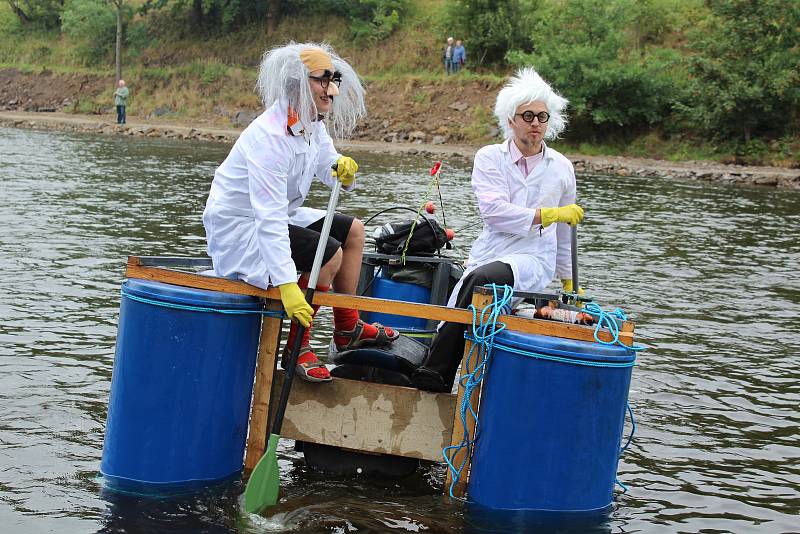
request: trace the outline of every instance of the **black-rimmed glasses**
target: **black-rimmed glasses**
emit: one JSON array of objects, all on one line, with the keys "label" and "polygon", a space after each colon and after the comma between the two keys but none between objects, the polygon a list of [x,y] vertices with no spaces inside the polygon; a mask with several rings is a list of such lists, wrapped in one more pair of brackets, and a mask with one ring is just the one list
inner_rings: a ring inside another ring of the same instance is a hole
[{"label": "black-rimmed glasses", "polygon": [[323,89],[327,90],[332,81],[337,87],[337,88],[341,86],[342,77],[341,73],[335,72],[330,74],[327,70],[323,76],[315,76],[309,75],[309,78],[318,81]]},{"label": "black-rimmed glasses", "polygon": [[535,113],[529,110],[522,113],[515,114],[515,116],[521,116],[523,120],[527,123],[533,123],[534,117],[538,119],[539,123],[547,123],[550,117],[549,113],[545,111]]}]

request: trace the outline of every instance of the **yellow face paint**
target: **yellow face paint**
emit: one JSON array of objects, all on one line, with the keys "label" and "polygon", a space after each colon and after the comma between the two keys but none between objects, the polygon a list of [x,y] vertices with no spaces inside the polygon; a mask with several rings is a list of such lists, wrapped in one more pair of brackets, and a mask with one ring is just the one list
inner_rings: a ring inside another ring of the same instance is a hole
[{"label": "yellow face paint", "polygon": [[319,70],[327,70],[331,72],[334,70],[332,60],[329,54],[320,48],[306,48],[300,52],[300,58],[304,65],[308,68],[309,72],[313,72]]}]

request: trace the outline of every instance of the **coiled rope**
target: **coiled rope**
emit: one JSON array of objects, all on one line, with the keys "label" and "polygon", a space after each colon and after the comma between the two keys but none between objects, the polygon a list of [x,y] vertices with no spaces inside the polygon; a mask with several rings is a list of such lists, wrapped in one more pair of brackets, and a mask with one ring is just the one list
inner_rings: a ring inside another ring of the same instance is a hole
[{"label": "coiled rope", "polygon": [[256,314],[268,317],[284,318],[288,316],[281,310],[253,310],[204,307],[174,303],[151,299],[133,294],[122,289],[121,292],[122,297],[128,298],[135,301],[151,305],[174,309],[210,313],[217,313],[237,315]]}]

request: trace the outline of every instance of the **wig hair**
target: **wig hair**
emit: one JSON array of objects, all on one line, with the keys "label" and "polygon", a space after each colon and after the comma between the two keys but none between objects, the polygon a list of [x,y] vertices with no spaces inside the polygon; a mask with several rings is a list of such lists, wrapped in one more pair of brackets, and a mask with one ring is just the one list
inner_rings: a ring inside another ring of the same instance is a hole
[{"label": "wig hair", "polygon": [[544,103],[550,116],[544,138],[549,140],[558,138],[567,125],[567,117],[564,111],[569,101],[557,93],[551,87],[531,66],[519,69],[499,93],[496,100],[494,113],[506,139],[513,137],[513,131],[508,121],[513,119],[518,107],[533,101],[540,101]]},{"label": "wig hair", "polygon": [[318,112],[309,82],[309,71],[300,58],[300,52],[307,48],[320,48],[330,55],[335,71],[341,73],[342,79],[338,95],[333,98],[331,109],[326,118],[326,124],[329,131],[333,136],[340,138],[351,134],[360,119],[367,114],[364,102],[365,91],[360,79],[354,70],[346,61],[339,57],[327,43],[299,43],[291,42],[286,45],[274,48],[265,52],[261,61],[256,88],[266,109],[279,100],[296,111],[302,121],[309,124],[318,118]]}]

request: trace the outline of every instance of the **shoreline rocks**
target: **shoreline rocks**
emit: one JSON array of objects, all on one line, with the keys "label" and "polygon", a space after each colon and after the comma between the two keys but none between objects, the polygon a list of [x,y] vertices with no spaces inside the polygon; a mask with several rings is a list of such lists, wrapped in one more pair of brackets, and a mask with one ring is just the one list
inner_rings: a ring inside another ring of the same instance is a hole
[{"label": "shoreline rocks", "polygon": [[[649,177],[667,179],[695,180],[742,185],[768,186],[789,189],[800,189],[800,169],[727,165],[704,161],[673,162],[636,158],[583,156],[568,154],[578,174]],[[118,125],[88,116],[70,115],[48,110],[46,114],[0,111],[0,126],[6,127],[53,130],[111,135],[189,140],[233,144],[242,130],[171,124],[145,123],[136,120],[128,125]],[[459,145],[447,145],[442,138],[435,136],[429,143],[425,133],[420,131],[406,132],[393,132],[378,141],[359,140],[338,142],[340,146],[361,150],[388,153],[399,153],[438,157],[446,156],[470,161],[478,147]],[[241,116],[241,123],[249,122],[250,116]]]}]

